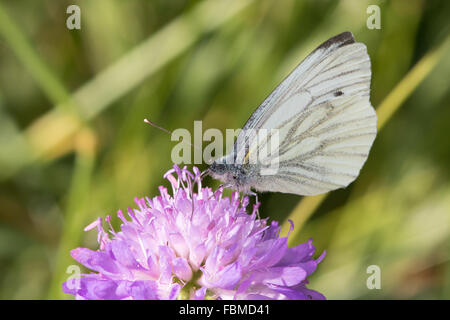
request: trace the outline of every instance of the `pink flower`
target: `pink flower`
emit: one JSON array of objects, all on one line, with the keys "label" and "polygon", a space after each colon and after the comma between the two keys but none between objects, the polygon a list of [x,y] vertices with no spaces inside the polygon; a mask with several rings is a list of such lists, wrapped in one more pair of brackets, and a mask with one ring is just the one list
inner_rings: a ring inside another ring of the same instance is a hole
[{"label": "pink flower", "polygon": [[[78,299],[263,299],[325,299],[322,294],[306,288],[307,277],[314,272],[325,253],[317,259],[312,258],[315,251],[312,240],[289,249],[287,237],[279,237],[280,228],[277,223],[257,218],[257,205],[250,215],[245,211],[249,201],[245,196],[241,202],[238,193],[234,193],[231,198],[223,197],[221,189],[214,192],[209,188],[202,188],[199,169],[193,167],[193,173],[184,168],[180,169],[176,165],[164,175],[172,185],[172,196],[165,187],[159,186],[161,196],[135,200],[139,209],[128,209],[129,221],[120,210],[117,216],[123,221],[120,232],[113,231],[109,216],[105,219],[109,225],[109,235],[103,228],[100,218],[85,229],[97,228],[100,248],[95,251],[85,248],[78,248],[71,251],[72,258],[95,272],[82,276],[77,287],[68,281],[63,284],[63,291],[74,295]],[[194,194],[194,181],[199,190]]]}]

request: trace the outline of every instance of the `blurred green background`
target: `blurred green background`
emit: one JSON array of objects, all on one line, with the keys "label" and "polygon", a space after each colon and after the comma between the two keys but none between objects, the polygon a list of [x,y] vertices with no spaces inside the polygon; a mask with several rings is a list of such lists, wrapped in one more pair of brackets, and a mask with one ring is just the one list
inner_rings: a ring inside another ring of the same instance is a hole
[{"label": "blurred green background", "polygon": [[[145,125],[142,121],[146,116],[167,129],[185,128],[192,130],[194,120],[203,120],[203,128],[240,128],[254,109],[311,50],[330,37],[344,31],[352,31],[356,39],[366,44],[371,57],[373,73],[371,100],[378,113],[380,130],[368,160],[356,182],[346,189],[324,196],[303,198],[285,194],[262,194],[261,214],[284,223],[288,217],[295,221],[296,228],[291,240],[293,244],[313,238],[319,252],[327,249],[327,256],[311,279],[310,287],[324,293],[328,299],[450,299],[450,116],[449,1],[377,1],[215,0],[191,1],[185,0],[75,1],[81,7],[81,30],[67,30],[66,25],[68,1],[0,0],[0,299],[50,299],[71,298],[61,293],[61,283],[67,278],[66,267],[74,263],[68,252],[79,245],[97,249],[95,230],[84,234],[83,228],[94,219],[134,205],[134,196],[156,195],[158,185],[167,183],[161,177],[171,166],[171,148],[175,145],[165,133]],[[366,287],[367,269],[371,264],[381,267],[381,290],[370,290]],[[371,3],[381,7],[381,29],[368,30],[366,9]],[[215,187],[219,183],[208,178],[204,183]]]}]

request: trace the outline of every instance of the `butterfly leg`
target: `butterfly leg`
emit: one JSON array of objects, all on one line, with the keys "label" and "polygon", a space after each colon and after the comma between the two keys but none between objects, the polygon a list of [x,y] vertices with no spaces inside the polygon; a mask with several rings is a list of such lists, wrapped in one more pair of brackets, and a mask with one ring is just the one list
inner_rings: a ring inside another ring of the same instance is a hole
[{"label": "butterfly leg", "polygon": [[[217,191],[219,190],[223,192],[223,189],[232,187],[232,185],[226,184],[222,184],[218,186]],[[215,191],[208,199],[208,200],[215,196]]]},{"label": "butterfly leg", "polygon": [[[246,193],[250,196],[255,196],[255,205],[259,205],[257,204],[259,203],[258,199],[258,195],[257,193],[250,190]],[[257,211],[257,218],[260,219],[259,210],[259,206],[258,206]]]}]

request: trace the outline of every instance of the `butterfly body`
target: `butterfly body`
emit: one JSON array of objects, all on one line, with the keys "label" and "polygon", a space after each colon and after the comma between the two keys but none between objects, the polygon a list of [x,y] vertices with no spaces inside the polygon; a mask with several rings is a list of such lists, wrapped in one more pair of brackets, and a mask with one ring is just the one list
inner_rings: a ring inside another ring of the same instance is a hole
[{"label": "butterfly body", "polygon": [[326,41],[310,54],[264,101],[252,114],[240,133],[231,153],[215,160],[207,171],[211,176],[224,182],[226,186],[245,193],[251,190],[290,193],[302,195],[314,195],[345,187],[355,179],[367,158],[371,146],[375,138],[377,117],[369,99],[371,74],[369,57],[365,45],[356,42],[350,32],[345,32]]}]

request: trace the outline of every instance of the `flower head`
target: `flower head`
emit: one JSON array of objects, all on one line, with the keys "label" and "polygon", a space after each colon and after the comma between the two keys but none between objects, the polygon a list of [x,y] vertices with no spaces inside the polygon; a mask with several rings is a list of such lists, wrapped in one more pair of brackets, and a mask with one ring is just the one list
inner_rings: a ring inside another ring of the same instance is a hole
[{"label": "flower head", "polygon": [[[276,222],[268,223],[267,219],[259,219],[256,214],[259,204],[254,206],[251,215],[246,212],[249,201],[245,196],[241,201],[237,192],[230,197],[223,197],[221,188],[214,192],[209,188],[202,188],[200,172],[195,166],[192,173],[185,168],[181,169],[176,166],[165,174],[171,185],[172,196],[165,187],[159,186],[160,197],[135,199],[138,209],[128,209],[128,220],[120,210],[117,215],[123,222],[120,231],[115,231],[111,225],[109,216],[105,219],[109,226],[109,234],[103,229],[101,217],[84,229],[98,228],[99,250],[94,251],[86,248],[78,248],[70,251],[73,258],[96,273],[84,274],[75,287],[68,281],[63,284],[63,291],[79,299],[325,299],[322,294],[306,288],[307,277],[314,272],[324,253],[317,259],[312,258],[315,251],[312,240],[289,249],[287,237],[279,237],[280,228]],[[194,181],[198,187],[198,192],[194,192]]]}]

